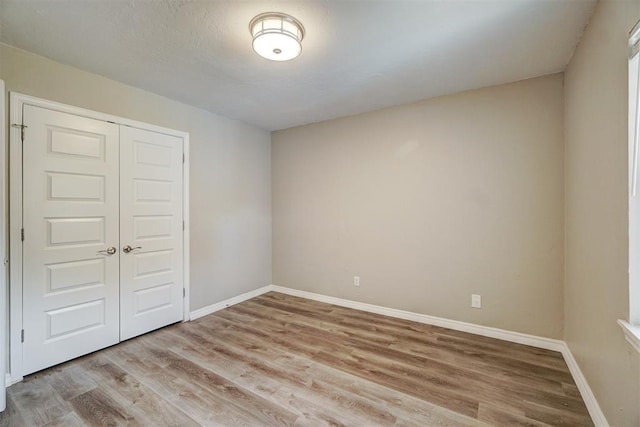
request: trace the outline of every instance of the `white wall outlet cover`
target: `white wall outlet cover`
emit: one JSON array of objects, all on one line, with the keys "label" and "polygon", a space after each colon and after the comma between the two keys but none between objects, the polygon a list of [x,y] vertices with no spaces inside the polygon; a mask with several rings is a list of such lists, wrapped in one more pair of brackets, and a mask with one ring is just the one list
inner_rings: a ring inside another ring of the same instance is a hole
[{"label": "white wall outlet cover", "polygon": [[482,303],[481,299],[481,295],[473,294],[472,293],[471,300],[471,307],[474,308],[481,308]]}]

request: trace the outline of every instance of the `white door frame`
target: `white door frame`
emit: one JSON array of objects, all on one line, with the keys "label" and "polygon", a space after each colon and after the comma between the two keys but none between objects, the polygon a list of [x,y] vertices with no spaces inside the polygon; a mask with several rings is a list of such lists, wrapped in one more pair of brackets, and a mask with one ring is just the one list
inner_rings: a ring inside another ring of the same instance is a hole
[{"label": "white door frame", "polygon": [[[189,321],[190,311],[189,240],[189,133],[162,127],[124,118],[42,99],[10,91],[10,99],[9,174],[10,181],[9,194],[9,243],[10,323],[10,378],[7,385],[23,380],[22,357],[22,309],[23,305],[22,294],[22,243],[21,239],[22,217],[22,149],[21,130],[23,105],[29,105],[89,118],[170,135],[182,138],[184,159],[183,176],[183,217],[184,221],[183,244],[183,279],[185,294],[183,305],[183,321]],[[27,138],[29,129],[24,129]]]},{"label": "white door frame", "polygon": [[7,271],[6,224],[6,193],[5,191],[8,178],[6,164],[5,117],[5,90],[4,81],[0,79],[0,171],[0,212],[0,320],[0,411],[4,411],[6,407],[6,392],[5,388],[6,378],[6,361],[8,356],[6,342],[8,328],[8,324],[4,322],[7,317],[7,296],[6,275]]}]

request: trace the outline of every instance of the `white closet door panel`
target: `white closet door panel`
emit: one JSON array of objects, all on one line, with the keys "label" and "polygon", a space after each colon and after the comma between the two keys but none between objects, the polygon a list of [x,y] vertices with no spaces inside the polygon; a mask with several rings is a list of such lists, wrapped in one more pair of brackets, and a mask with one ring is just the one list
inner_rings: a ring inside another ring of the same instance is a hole
[{"label": "white closet door panel", "polygon": [[119,339],[119,256],[99,252],[110,247],[118,247],[119,229],[119,137],[117,125],[32,106],[25,106],[23,112],[24,123],[27,127],[23,153],[24,171],[23,186],[23,223],[25,228],[23,284],[24,302],[23,311],[24,343],[23,352],[24,374],[28,374],[116,343]]},{"label": "white closet door panel", "polygon": [[121,252],[121,304],[121,339],[124,340],[182,320],[183,314],[182,167],[183,142],[181,138],[123,126],[120,130],[121,150],[120,158],[121,180],[120,200],[121,210],[121,225],[120,234],[121,248],[128,245],[136,249],[129,253]]}]

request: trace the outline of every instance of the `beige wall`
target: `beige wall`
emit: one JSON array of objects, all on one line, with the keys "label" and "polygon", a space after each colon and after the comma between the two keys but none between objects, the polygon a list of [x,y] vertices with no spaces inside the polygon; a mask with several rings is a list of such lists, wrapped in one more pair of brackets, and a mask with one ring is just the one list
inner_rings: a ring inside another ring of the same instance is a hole
[{"label": "beige wall", "polygon": [[[562,74],[554,75],[448,96],[370,113],[274,132],[272,138],[273,270],[274,284],[348,299],[554,338],[562,338],[563,188]],[[471,293],[483,295],[483,309],[470,309]],[[361,276],[361,287],[353,287],[353,275]]]},{"label": "beige wall", "polygon": [[565,79],[565,246],[565,337],[611,426],[640,426],[640,357],[625,341],[616,320],[628,316],[627,154],[627,35],[640,15],[640,2],[601,1],[567,69]]},{"label": "beige wall", "polygon": [[271,278],[270,134],[265,131],[129,86],[49,60],[45,58],[0,44],[0,79],[5,80],[7,90],[17,92],[188,132],[190,136],[191,305],[192,310],[200,308],[269,284]]}]

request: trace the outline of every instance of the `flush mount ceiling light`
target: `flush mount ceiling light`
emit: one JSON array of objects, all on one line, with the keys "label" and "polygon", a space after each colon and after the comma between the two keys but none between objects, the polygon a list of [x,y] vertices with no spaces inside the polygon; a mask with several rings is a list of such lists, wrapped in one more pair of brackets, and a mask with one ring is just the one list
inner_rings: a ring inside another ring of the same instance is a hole
[{"label": "flush mount ceiling light", "polygon": [[304,28],[300,22],[291,16],[281,13],[269,12],[258,15],[251,20],[249,27],[251,33],[253,37],[253,48],[256,53],[267,59],[277,61],[286,61],[297,57],[302,51],[301,42],[304,36]]}]

